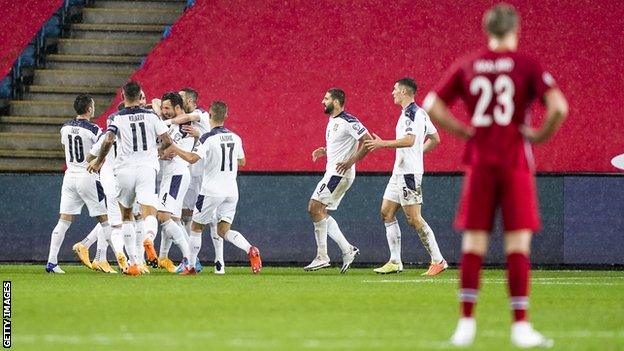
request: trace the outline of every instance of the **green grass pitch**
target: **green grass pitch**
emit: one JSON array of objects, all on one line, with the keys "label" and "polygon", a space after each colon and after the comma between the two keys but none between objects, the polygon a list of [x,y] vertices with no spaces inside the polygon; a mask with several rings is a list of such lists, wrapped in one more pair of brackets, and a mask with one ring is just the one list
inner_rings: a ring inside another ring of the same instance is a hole
[{"label": "green grass pitch", "polygon": [[[3,280],[12,280],[12,329],[14,350],[357,350],[429,350],[452,349],[447,342],[455,326],[458,315],[457,290],[457,270],[450,270],[434,278],[421,278],[422,269],[409,269],[398,275],[375,275],[371,269],[353,269],[341,276],[336,268],[306,273],[300,268],[279,268],[265,267],[260,275],[254,276],[247,267],[228,267],[226,276],[216,276],[209,270],[195,277],[176,276],[158,271],[147,276],[135,277],[97,273],[80,266],[65,265],[66,275],[46,275],[42,266],[21,265],[2,265],[0,271]],[[555,340],[556,350],[624,350],[624,271],[533,271],[529,316],[537,329]],[[477,309],[478,335],[472,350],[511,350],[509,338],[510,320],[504,270],[485,270]]]}]

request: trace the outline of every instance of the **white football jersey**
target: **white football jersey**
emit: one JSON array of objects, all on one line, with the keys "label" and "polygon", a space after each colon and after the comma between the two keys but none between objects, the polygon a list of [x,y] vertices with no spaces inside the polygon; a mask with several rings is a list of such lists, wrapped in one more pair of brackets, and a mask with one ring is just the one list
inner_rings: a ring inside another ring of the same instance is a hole
[{"label": "white football jersey", "polygon": [[426,136],[437,133],[436,129],[425,110],[421,108],[413,102],[402,110],[396,126],[396,139],[401,139],[410,134],[415,136],[415,142],[411,147],[397,148],[393,174],[424,174],[423,157],[423,149]]},{"label": "white football jersey", "polygon": [[[108,176],[112,177],[117,155],[117,142],[115,141],[112,146],[110,150],[106,156],[105,161],[100,170],[100,175],[106,172]],[[105,139],[103,134],[98,140],[92,147],[90,151],[90,154],[97,157],[100,153],[102,144]],[[107,129],[110,125],[112,120],[117,113],[117,111],[108,117],[106,122],[107,124]]]},{"label": "white football jersey", "polygon": [[64,147],[65,157],[67,168],[66,173],[80,173],[87,172],[88,163],[86,159],[87,155],[102,133],[101,129],[96,125],[84,119],[74,119],[65,123],[61,129],[61,142]]},{"label": "white football jersey", "polygon": [[[168,133],[173,141],[180,148],[185,151],[189,152],[193,150],[195,143],[195,138],[187,133],[182,131],[182,125],[172,124],[171,123]],[[174,156],[171,160],[162,160],[161,164],[163,168],[161,169],[161,173],[174,174],[179,174],[181,169],[185,169],[189,167],[189,163],[178,156]]]},{"label": "white football jersey", "polygon": [[116,136],[117,148],[117,160],[115,166],[115,170],[126,167],[135,167],[144,166],[159,170],[157,137],[168,132],[169,128],[164,123],[153,111],[137,107],[130,107],[119,111],[112,119],[107,131],[113,132]]},{"label": "white football jersey", "polygon": [[[345,161],[353,155],[357,150],[359,139],[368,132],[356,117],[344,111],[337,116],[330,118],[326,129],[326,146],[327,159],[326,172],[333,175],[340,175],[336,170],[336,164],[340,162]],[[348,178],[355,178],[355,164],[354,166],[343,175]]]},{"label": "white football jersey", "polygon": [[230,131],[224,127],[214,127],[209,133],[204,134],[193,152],[200,156],[204,161],[204,170],[200,194],[205,196],[222,197],[231,197],[238,196],[238,189],[236,180],[238,167],[238,160],[245,157],[242,145],[242,140],[238,135]]},{"label": "white football jersey", "polygon": [[[206,133],[210,132],[211,128],[209,121],[210,118],[208,112],[200,108],[196,108],[191,114],[198,114],[201,120],[191,122],[192,126],[200,131],[200,136]],[[199,160],[199,161],[189,166],[190,173],[192,177],[201,177],[203,173],[203,160]]]}]

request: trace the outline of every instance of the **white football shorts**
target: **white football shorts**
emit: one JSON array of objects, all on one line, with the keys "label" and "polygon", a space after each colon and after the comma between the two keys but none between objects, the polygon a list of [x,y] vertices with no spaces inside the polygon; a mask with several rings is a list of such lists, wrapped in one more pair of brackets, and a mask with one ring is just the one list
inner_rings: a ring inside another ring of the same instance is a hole
[{"label": "white football shorts", "polygon": [[101,216],[107,214],[105,203],[105,194],[102,185],[98,179],[97,175],[88,173],[65,173],[63,180],[61,194],[60,209],[59,213],[63,214],[78,215],[82,212],[82,207],[86,204],[91,217]]},{"label": "white football shorts", "polygon": [[328,210],[336,210],[345,194],[352,184],[353,184],[354,178],[348,178],[336,175],[326,173],[323,178],[318,184],[314,192],[311,197],[311,199],[322,203],[326,205]]},{"label": "white football shorts", "polygon": [[117,184],[117,198],[120,204],[126,208],[132,208],[135,201],[140,204],[158,208],[158,196],[155,189],[156,170],[152,168],[143,166],[134,168],[126,167],[119,169],[115,173]]},{"label": "white football shorts", "polygon": [[398,174],[396,175],[392,175],[384,192],[383,199],[385,199],[400,204],[401,206],[416,205],[416,204],[421,205],[423,202],[423,198],[421,185],[422,181],[422,174]]},{"label": "white football shorts", "polygon": [[180,218],[184,199],[188,189],[190,181],[190,176],[187,168],[180,174],[165,174],[162,179],[159,194],[159,198],[160,202],[158,207],[158,211],[169,212],[174,217]]},{"label": "white football shorts", "polygon": [[200,194],[197,199],[197,200],[193,215],[193,221],[205,225],[214,221],[216,216],[217,222],[223,221],[232,224],[233,220],[235,216],[238,197],[221,197],[205,196]]}]

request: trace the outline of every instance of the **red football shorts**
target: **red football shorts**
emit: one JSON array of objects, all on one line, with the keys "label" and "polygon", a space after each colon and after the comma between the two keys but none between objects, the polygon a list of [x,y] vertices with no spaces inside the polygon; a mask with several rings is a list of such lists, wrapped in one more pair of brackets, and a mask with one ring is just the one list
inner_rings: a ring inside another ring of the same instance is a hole
[{"label": "red football shorts", "polygon": [[535,179],[531,171],[527,169],[515,169],[485,166],[473,166],[467,168],[464,179],[463,188],[458,211],[455,221],[455,227],[460,230],[480,230],[491,231],[495,216],[496,209],[500,206],[502,213],[504,231],[511,231],[528,229],[534,232],[540,230],[540,221],[537,202]]}]

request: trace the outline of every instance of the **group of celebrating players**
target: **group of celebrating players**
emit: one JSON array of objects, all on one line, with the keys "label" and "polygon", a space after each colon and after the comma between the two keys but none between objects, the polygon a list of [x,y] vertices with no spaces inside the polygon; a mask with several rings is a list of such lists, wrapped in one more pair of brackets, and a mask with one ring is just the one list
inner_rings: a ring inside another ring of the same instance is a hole
[{"label": "group of celebrating players", "polygon": [[[458,347],[471,345],[477,332],[473,312],[479,292],[480,272],[497,207],[502,209],[510,301],[514,322],[511,329],[511,341],[518,347],[552,346],[552,341],[533,329],[527,318],[530,266],[529,256],[532,234],[540,228],[534,176],[534,166],[530,143],[544,142],[553,135],[567,116],[567,102],[551,75],[535,61],[517,52],[519,19],[513,6],[500,3],[486,12],[483,23],[489,47],[457,61],[420,107],[414,102],[417,86],[413,79],[405,77],[395,82],[392,94],[395,103],[401,107],[394,140],[384,140],[368,131],[358,119],[345,111],[345,92],[337,88],[329,89],[322,100],[324,111],[329,117],[326,133],[326,146],[312,151],[312,160],[327,156],[326,173],[312,194],[308,208],[314,227],[318,255],[303,269],[312,271],[331,266],[327,251],[327,235],[341,248],[343,260],[341,274],[346,272],[359,252],[346,238],[328,211],[336,210],[355,177],[355,163],[379,148],[396,148],[395,164],[383,197],[381,212],[390,251],[390,260],[374,271],[381,274],[401,272],[401,231],[395,216],[402,209],[410,226],[414,228],[431,257],[431,263],[424,275],[435,276],[449,267],[439,249],[433,231],[421,215],[422,202],[423,155],[441,142],[434,123],[467,142],[464,158],[466,172],[456,223],[457,228],[464,231],[460,264],[460,294],[461,317],[450,342]],[[74,105],[78,116],[61,128],[61,140],[65,148],[67,167],[63,183],[59,220],[53,232],[46,272],[63,273],[57,262],[57,255],[67,229],[84,204],[99,223],[87,237],[72,247],[86,266],[106,272],[115,272],[106,261],[107,245],[112,247],[121,270],[131,276],[149,272],[148,265],[185,275],[194,275],[202,269],[197,258],[204,226],[209,225],[215,252],[215,273],[224,273],[223,241],[229,241],[247,253],[253,273],[258,273],[262,267],[259,250],[231,228],[238,198],[236,179],[237,169],[245,163],[241,138],[223,125],[227,117],[227,105],[221,101],[214,101],[207,112],[197,108],[197,92],[187,87],[178,93],[167,93],[146,106],[145,95],[136,82],[128,82],[123,89],[124,102],[120,110],[108,118],[106,134],[90,121],[94,111],[93,100],[87,95],[78,95]],[[547,108],[545,121],[539,129],[530,128],[530,104],[540,98]],[[448,107],[460,97],[471,114],[470,127],[458,121]],[[179,247],[184,258],[177,268],[166,256],[173,242]],[[153,243],[160,222],[163,231],[158,256]],[[88,247],[97,241],[95,260],[89,261]]]}]

